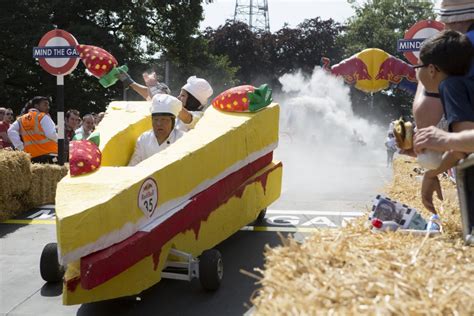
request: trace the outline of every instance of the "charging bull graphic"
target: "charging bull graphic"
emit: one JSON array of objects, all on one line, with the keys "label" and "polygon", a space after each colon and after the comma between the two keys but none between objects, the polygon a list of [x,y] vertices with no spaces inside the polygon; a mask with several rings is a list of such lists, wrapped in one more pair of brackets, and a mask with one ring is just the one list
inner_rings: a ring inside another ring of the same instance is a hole
[{"label": "charging bull graphic", "polygon": [[387,80],[393,83],[398,84],[405,78],[412,82],[416,82],[416,75],[415,71],[412,66],[405,62],[399,59],[392,56],[389,56],[380,66],[378,73],[375,78],[377,80]]},{"label": "charging bull graphic", "polygon": [[413,94],[416,88],[416,77],[414,69],[407,63],[389,54],[382,50],[374,48],[370,48],[362,51],[348,58],[337,64],[330,67],[330,59],[323,57],[321,60],[322,64],[322,68],[334,75],[338,76],[342,76],[347,84],[352,84],[358,89],[368,93],[374,93],[389,88],[392,83],[398,88],[404,89]]},{"label": "charging bull graphic", "polygon": [[323,57],[323,62],[327,62],[324,66],[325,69],[330,71],[334,75],[343,77],[346,83],[351,84],[355,84],[359,80],[371,80],[371,76],[369,74],[367,66],[362,60],[354,56],[349,57],[338,64],[333,66],[329,68],[329,59]]}]

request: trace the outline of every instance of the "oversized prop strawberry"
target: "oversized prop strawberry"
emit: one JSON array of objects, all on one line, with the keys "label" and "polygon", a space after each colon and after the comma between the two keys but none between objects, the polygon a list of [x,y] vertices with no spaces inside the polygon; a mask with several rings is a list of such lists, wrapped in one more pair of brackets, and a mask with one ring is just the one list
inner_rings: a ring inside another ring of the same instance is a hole
[{"label": "oversized prop strawberry", "polygon": [[118,67],[118,63],[114,56],[105,50],[99,47],[88,45],[81,44],[76,46],[76,50],[79,52],[79,56],[89,72],[99,79],[99,83],[105,88],[110,86],[114,84],[118,79],[118,74],[122,71],[127,72],[129,68],[125,65]]},{"label": "oversized prop strawberry", "polygon": [[101,152],[98,147],[100,142],[100,138],[98,133],[93,133],[87,140],[75,138],[76,140],[71,141],[69,145],[69,158],[70,172],[71,176],[77,176],[93,172],[99,168],[101,163]]},{"label": "oversized prop strawberry", "polygon": [[265,83],[258,88],[248,85],[238,86],[227,90],[218,95],[211,103],[216,108],[220,110],[232,112],[255,112],[269,105],[272,101],[272,91]]}]

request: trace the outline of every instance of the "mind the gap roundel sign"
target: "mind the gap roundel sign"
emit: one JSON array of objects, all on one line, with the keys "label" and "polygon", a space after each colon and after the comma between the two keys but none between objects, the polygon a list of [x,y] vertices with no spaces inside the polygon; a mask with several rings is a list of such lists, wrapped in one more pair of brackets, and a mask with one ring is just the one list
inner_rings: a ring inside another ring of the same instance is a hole
[{"label": "mind the gap roundel sign", "polygon": [[70,74],[77,66],[79,61],[79,55],[75,48],[78,43],[72,34],[60,29],[56,29],[46,33],[41,39],[37,47],[33,47],[33,58],[39,59],[39,64],[44,70],[53,75],[58,76]]}]

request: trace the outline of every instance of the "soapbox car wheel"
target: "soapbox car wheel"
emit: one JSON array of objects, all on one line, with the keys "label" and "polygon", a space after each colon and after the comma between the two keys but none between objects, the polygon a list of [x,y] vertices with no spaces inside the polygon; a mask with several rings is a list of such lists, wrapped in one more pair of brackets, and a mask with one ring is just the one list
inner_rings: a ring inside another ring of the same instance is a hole
[{"label": "soapbox car wheel", "polygon": [[265,208],[261,210],[256,220],[258,224],[259,223],[263,223],[265,219],[267,208]]},{"label": "soapbox car wheel", "polygon": [[64,273],[64,269],[59,263],[58,256],[57,243],[48,243],[43,249],[40,260],[40,272],[42,279],[48,282],[58,282],[62,280]]},{"label": "soapbox car wheel", "polygon": [[205,290],[214,291],[218,289],[220,285],[221,281],[223,277],[223,262],[221,254],[218,250],[214,249],[210,249],[203,252],[199,259],[199,277],[201,285]]}]

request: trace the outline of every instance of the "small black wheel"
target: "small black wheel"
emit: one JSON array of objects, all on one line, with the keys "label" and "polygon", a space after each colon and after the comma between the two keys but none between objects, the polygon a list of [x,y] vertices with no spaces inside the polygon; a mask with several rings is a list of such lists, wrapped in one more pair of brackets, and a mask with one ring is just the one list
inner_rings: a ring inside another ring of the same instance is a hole
[{"label": "small black wheel", "polygon": [[209,291],[214,291],[218,289],[222,280],[223,276],[223,262],[221,254],[218,250],[214,249],[210,249],[203,252],[199,259],[199,277],[201,285],[203,288]]},{"label": "small black wheel", "polygon": [[64,269],[59,263],[58,256],[57,243],[48,243],[44,248],[41,255],[40,262],[40,273],[42,278],[47,282],[58,282],[62,280],[64,273]]},{"label": "small black wheel", "polygon": [[259,223],[264,223],[265,218],[266,214],[267,208],[265,208],[261,210],[256,220],[258,224]]}]

